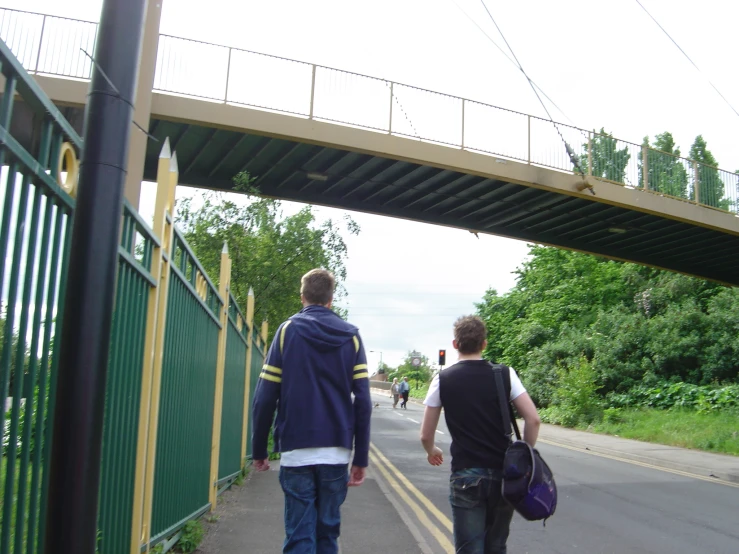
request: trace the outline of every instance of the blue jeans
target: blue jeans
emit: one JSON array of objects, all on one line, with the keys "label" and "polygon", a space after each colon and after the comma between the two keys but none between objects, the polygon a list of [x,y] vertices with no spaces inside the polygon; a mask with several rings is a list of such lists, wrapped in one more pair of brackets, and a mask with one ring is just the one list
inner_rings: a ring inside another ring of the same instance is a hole
[{"label": "blue jeans", "polygon": [[455,550],[457,554],[507,554],[506,546],[513,509],[501,496],[502,471],[480,468],[470,468],[451,473],[450,482],[450,502],[452,507]]},{"label": "blue jeans", "polygon": [[316,465],[296,467],[280,467],[279,479],[284,493],[285,501],[284,515],[286,536],[283,547],[283,554],[336,554],[338,550],[338,538],[340,534],[340,508],[347,496],[348,472],[348,465]]}]

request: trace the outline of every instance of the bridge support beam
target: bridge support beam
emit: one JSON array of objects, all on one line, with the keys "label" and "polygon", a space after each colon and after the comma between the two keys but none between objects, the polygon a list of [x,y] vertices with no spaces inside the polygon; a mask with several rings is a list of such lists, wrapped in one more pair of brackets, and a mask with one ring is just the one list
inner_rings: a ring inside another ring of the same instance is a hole
[{"label": "bridge support beam", "polygon": [[[151,114],[152,92],[155,74],[162,6],[164,0],[149,0],[142,40],[141,57],[139,68],[135,100],[133,121],[148,131]],[[124,194],[127,199],[138,211],[148,136],[138,128],[133,128],[131,132],[129,143],[129,154]]]}]

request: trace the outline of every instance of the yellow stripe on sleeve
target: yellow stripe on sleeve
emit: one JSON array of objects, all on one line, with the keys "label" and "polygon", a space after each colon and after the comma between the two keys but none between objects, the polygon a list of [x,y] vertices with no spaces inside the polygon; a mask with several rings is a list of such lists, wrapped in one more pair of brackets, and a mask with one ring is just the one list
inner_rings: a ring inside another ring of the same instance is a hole
[{"label": "yellow stripe on sleeve", "polygon": [[368,378],[368,372],[363,372],[354,374],[353,378],[354,380],[364,378]]},{"label": "yellow stripe on sleeve", "polygon": [[355,347],[355,351],[358,352],[360,347],[358,338],[355,336],[353,336],[353,340]]},{"label": "yellow stripe on sleeve", "polygon": [[291,322],[289,319],[282,327],[280,335],[280,352],[282,353],[283,351],[285,335],[286,328],[288,327]]},{"label": "yellow stripe on sleeve", "polygon": [[275,374],[280,375],[282,374],[282,369],[277,367],[265,364],[264,363],[262,370],[267,370]]},{"label": "yellow stripe on sleeve", "polygon": [[263,379],[277,383],[281,383],[282,379],[281,377],[278,377],[265,372],[262,372],[260,376],[261,379]]},{"label": "yellow stripe on sleeve", "polygon": [[354,366],[353,370],[356,372],[363,369],[368,369],[368,368],[367,364],[359,364]]}]

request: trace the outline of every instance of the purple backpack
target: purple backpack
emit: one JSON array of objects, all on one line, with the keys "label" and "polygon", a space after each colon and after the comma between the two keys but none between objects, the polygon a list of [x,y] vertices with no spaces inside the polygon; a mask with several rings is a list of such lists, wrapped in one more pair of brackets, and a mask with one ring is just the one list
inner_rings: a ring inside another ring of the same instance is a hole
[{"label": "purple backpack", "polygon": [[554,515],[557,504],[557,489],[552,472],[537,451],[521,439],[520,433],[509,402],[506,398],[502,374],[503,368],[508,369],[507,366],[495,364],[493,368],[495,375],[504,427],[507,431],[507,436],[511,439],[511,425],[515,431],[517,440],[508,447],[504,459],[502,489],[502,495],[522,517],[530,521],[545,520]]}]

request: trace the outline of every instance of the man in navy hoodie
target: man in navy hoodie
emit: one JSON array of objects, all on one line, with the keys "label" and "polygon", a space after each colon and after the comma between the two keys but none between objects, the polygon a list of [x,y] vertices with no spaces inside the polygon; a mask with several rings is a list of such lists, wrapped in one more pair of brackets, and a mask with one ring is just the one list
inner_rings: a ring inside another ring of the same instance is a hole
[{"label": "man in navy hoodie", "polygon": [[[313,269],[302,277],[300,290],[303,309],[283,323],[277,330],[265,361],[254,396],[252,450],[255,470],[269,470],[267,442],[274,415],[274,451],[281,453],[279,478],[285,497],[285,537],[283,554],[337,554],[340,529],[340,508],[347,496],[347,486],[358,486],[363,483],[368,462],[371,404],[366,356],[357,328],[337,316],[331,309],[335,284],[334,276],[327,270]],[[353,446],[355,451],[352,466],[348,469]]]}]

